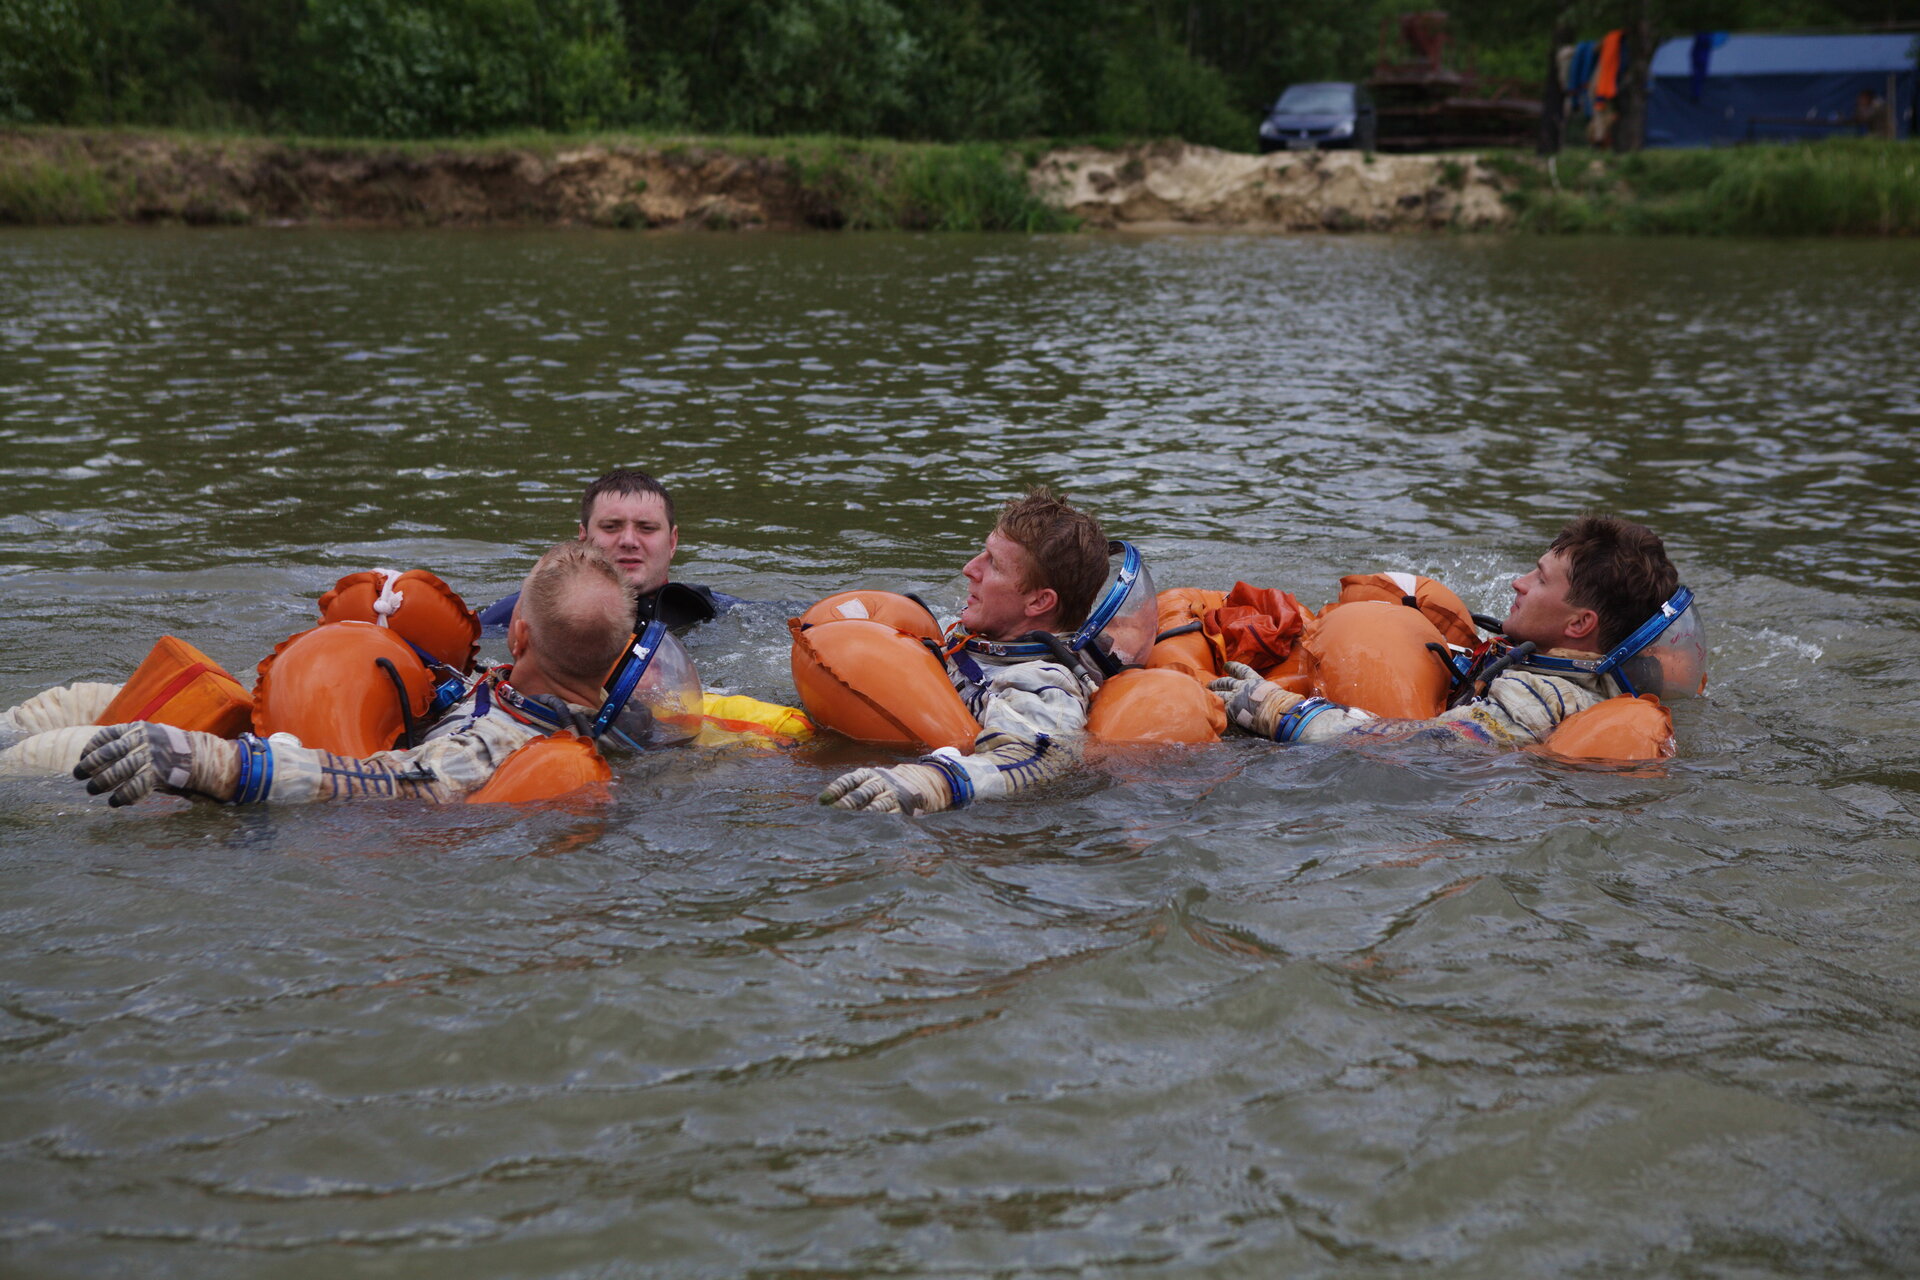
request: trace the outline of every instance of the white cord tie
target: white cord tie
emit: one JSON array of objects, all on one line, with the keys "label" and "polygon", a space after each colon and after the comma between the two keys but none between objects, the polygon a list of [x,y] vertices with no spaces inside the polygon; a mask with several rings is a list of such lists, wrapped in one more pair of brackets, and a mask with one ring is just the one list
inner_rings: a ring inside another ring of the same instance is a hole
[{"label": "white cord tie", "polygon": [[405,593],[395,590],[395,584],[401,575],[400,571],[382,569],[376,571],[382,574],[383,581],[380,593],[373,606],[377,624],[386,628],[389,624],[388,619],[402,607]]}]

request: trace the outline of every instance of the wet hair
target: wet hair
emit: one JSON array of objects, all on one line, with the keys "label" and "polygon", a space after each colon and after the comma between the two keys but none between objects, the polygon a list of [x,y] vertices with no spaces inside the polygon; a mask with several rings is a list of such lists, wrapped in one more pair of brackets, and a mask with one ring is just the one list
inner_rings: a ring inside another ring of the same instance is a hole
[{"label": "wet hair", "polygon": [[1613,650],[1678,590],[1679,575],[1667,556],[1661,539],[1644,526],[1610,515],[1588,512],[1566,523],[1549,550],[1566,554],[1569,574],[1568,602],[1577,607],[1594,609],[1600,619],[1597,637],[1601,652]]},{"label": "wet hair", "polygon": [[589,484],[583,494],[580,522],[582,526],[591,526],[594,505],[599,497],[608,493],[622,496],[657,495],[662,501],[669,529],[677,526],[676,508],[672,496],[661,482],[644,471],[620,468],[608,472]]},{"label": "wet hair", "polygon": [[1096,520],[1044,487],[1037,487],[1004,506],[997,523],[997,531],[1026,550],[1029,562],[1021,589],[1031,591],[1050,587],[1058,596],[1058,624],[1062,629],[1078,627],[1085,621],[1110,570],[1107,539]]},{"label": "wet hair", "polygon": [[632,634],[637,597],[611,558],[591,543],[575,540],[554,546],[539,559],[524,581],[517,611],[529,628],[531,642],[538,647],[542,667],[564,680],[597,683],[609,672]]}]

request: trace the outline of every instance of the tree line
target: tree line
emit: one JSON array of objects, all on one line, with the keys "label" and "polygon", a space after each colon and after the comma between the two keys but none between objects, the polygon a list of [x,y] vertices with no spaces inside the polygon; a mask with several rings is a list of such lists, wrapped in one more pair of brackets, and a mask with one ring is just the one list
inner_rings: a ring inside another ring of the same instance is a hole
[{"label": "tree line", "polygon": [[[0,122],[93,126],[132,125],[402,139],[521,132],[667,131],[712,134],[827,134],[937,141],[1166,136],[1248,150],[1259,111],[1292,81],[1366,78],[1393,18],[1430,0],[884,0],[0,0]],[[1645,15],[1659,36],[1694,30],[1860,29],[1899,17],[1890,0],[1478,0],[1456,12],[1450,31],[1459,56],[1494,75],[1537,82],[1556,23],[1585,36]]]}]

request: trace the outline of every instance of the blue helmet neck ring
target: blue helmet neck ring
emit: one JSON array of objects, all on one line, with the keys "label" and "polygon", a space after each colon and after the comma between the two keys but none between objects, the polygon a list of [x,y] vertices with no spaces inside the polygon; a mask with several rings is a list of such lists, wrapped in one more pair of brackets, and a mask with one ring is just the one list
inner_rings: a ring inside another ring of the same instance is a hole
[{"label": "blue helmet neck ring", "polygon": [[1522,664],[1537,670],[1578,672],[1588,674],[1610,676],[1630,695],[1637,696],[1642,692],[1629,673],[1628,663],[1656,642],[1694,604],[1694,593],[1684,584],[1651,616],[1602,658],[1595,660],[1565,658],[1547,655],[1531,655]]},{"label": "blue helmet neck ring", "polygon": [[609,683],[607,698],[590,726],[590,733],[596,739],[604,735],[624,709],[668,634],[666,624],[658,620],[650,621],[634,640],[616,668],[613,678]]},{"label": "blue helmet neck ring", "polygon": [[1120,554],[1122,559],[1119,571],[1083,624],[1068,643],[1068,650],[1096,668],[1099,678],[1111,677],[1123,669],[1122,661],[1095,641],[1115,620],[1142,574],[1143,558],[1137,548],[1124,540],[1109,540],[1108,555]]},{"label": "blue helmet neck ring", "polygon": [[1120,540],[1109,540],[1108,555],[1122,554],[1122,563],[1118,574],[1069,643],[1069,648],[1075,652],[1083,652],[1116,617],[1141,572],[1143,561],[1140,552],[1130,543]]}]

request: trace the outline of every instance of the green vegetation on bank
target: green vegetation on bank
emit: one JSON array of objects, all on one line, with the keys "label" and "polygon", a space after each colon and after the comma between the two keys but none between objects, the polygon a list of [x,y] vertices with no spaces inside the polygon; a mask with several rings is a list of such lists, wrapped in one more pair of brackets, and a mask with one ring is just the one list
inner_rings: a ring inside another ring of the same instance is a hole
[{"label": "green vegetation on bank", "polygon": [[796,151],[787,156],[804,187],[832,203],[852,229],[921,229],[941,231],[993,231],[1052,232],[1073,230],[1078,220],[1036,198],[1025,178],[1026,161],[990,143],[951,145],[925,144],[876,148],[818,146],[810,156]]},{"label": "green vegetation on bank", "polygon": [[[899,0],[0,0],[0,123],[167,127],[399,139],[494,135],[528,128],[570,135],[607,129],[715,135],[811,134],[949,142],[1105,132],[1176,136],[1248,150],[1254,144],[1249,110],[1278,91],[1266,75],[1251,95],[1236,90],[1230,73],[1198,56],[1182,33],[1188,14],[1169,0],[962,0],[922,5]],[[1336,58],[1358,59],[1371,31],[1353,21],[1349,40],[1315,44],[1300,69],[1332,74]],[[1205,0],[1193,14],[1279,6]]]},{"label": "green vegetation on bank", "polygon": [[1518,184],[1505,198],[1515,209],[1522,229],[1545,233],[1732,235],[1920,235],[1920,143],[1856,139],[1832,139],[1817,142],[1715,149],[1657,150],[1622,156],[1597,156],[1589,152],[1565,152],[1553,165],[1518,155],[1486,157],[1482,163]]},{"label": "green vegetation on bank", "polygon": [[[1054,232],[1074,229],[1077,219],[1036,194],[1027,176],[1049,146],[1035,140],[1018,149],[993,143],[936,144],[820,137],[691,138],[682,136],[514,134],[491,139],[419,140],[262,139],[163,131],[89,131],[25,128],[0,137],[0,225],[173,221],[200,224],[347,219],[415,225],[493,220],[587,222],[612,227],[782,225],[876,229]],[[1431,185],[1453,192],[1495,178],[1520,230],[1546,234],[1826,235],[1920,236],[1920,143],[1834,138],[1811,143],[1613,155],[1571,150],[1550,163],[1522,151],[1434,156]],[[703,204],[697,191],[674,211],[646,213],[645,179],[583,204],[569,180],[543,186],[562,155],[598,145],[682,186],[743,181],[747,205]],[[305,186],[328,189],[330,204],[276,196]],[[464,184],[466,195],[436,206],[432,191]],[[502,192],[500,174],[511,172],[522,185]]]},{"label": "green vegetation on bank", "polygon": [[[715,135],[824,134],[952,142],[1055,136],[1173,137],[1251,151],[1260,112],[1292,81],[1366,78],[1397,15],[1432,7],[1431,0],[620,0],[0,0],[0,124],[160,127],[392,139],[487,136],[531,128],[564,135],[608,129]],[[1658,38],[1700,30],[1836,29],[1887,22],[1899,7],[1884,0],[1481,0],[1452,6],[1449,59],[1524,86],[1543,76],[1552,29],[1563,16],[1584,39],[1644,18]]]},{"label": "green vegetation on bank", "polygon": [[55,158],[32,156],[0,157],[0,225],[70,225],[124,220],[125,192],[123,185],[109,182],[95,166],[66,157]]},{"label": "green vegetation on bank", "polygon": [[[671,162],[729,157],[773,164],[769,195],[781,196],[798,221],[857,229],[1049,232],[1073,230],[1078,220],[1035,196],[1025,177],[1041,150],[1022,151],[991,143],[936,144],[809,137],[684,138],[609,134],[565,136],[522,134],[489,139],[430,140],[254,139],[164,131],[84,131],[23,128],[15,136],[33,146],[0,146],[0,225],[53,225],[169,219],[204,224],[244,223],[275,214],[260,205],[258,174],[296,175],[302,163],[352,160],[430,166],[437,157],[462,161],[529,153],[543,160],[587,146],[639,149]],[[629,199],[594,220],[625,229],[647,225],[637,203]],[[529,206],[501,209],[501,218],[538,221],[551,212]],[[729,226],[722,215],[708,215],[701,225]],[[399,217],[431,220],[430,210],[404,212]]]}]

